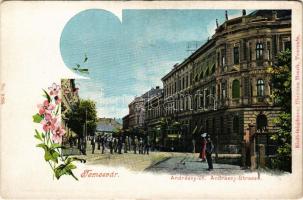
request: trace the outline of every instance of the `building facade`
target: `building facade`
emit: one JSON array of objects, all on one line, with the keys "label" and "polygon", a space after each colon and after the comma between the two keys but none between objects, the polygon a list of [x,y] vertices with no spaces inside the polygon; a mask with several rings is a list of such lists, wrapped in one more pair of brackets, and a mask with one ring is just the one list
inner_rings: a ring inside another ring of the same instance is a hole
[{"label": "building facade", "polygon": [[124,129],[127,129],[139,131],[139,129],[142,133],[146,128],[145,123],[145,114],[146,116],[145,103],[150,99],[160,94],[162,91],[158,85],[156,88],[153,88],[139,97],[135,97],[133,101],[128,105],[129,109],[129,111],[128,115],[123,118],[123,125]]},{"label": "building facade", "polygon": [[71,137],[75,137],[78,135],[75,133],[69,128],[67,123],[66,122],[65,113],[71,110],[72,105],[80,101],[80,99],[78,93],[78,89],[75,84],[75,80],[73,79],[62,79],[61,82],[61,96],[62,100],[61,107],[61,111],[62,125],[63,125],[66,132],[64,139],[66,139]]},{"label": "building facade", "polygon": [[262,143],[267,143],[269,134],[275,131],[272,119],[278,115],[280,108],[274,106],[271,96],[271,89],[270,76],[267,72],[267,68],[275,63],[277,54],[282,51],[291,48],[291,10],[257,10],[247,16],[244,9],[242,16],[229,20],[226,12],[226,20],[222,25],[217,24],[216,32],[208,41],[180,64],[176,64],[170,72],[162,78],[164,93],[164,117],[178,122],[183,126],[182,136],[185,150],[190,151],[194,148],[193,141],[198,141],[202,132],[209,133],[219,152],[232,153],[239,153],[244,133],[249,124],[254,124],[257,129],[267,130],[268,134],[261,139]]}]

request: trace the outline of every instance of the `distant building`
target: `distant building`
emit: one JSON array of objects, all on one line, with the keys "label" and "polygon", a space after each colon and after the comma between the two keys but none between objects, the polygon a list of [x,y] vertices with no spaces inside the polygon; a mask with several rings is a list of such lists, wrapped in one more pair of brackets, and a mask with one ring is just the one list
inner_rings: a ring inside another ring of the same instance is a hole
[{"label": "distant building", "polygon": [[119,123],[119,122],[112,118],[99,118],[97,123],[96,132],[96,133],[100,133],[104,134],[109,133],[113,133],[117,132],[122,129],[122,124]]},{"label": "distant building", "polygon": [[139,97],[135,97],[135,99],[128,105],[129,109],[129,113],[127,118],[125,116],[124,119],[128,119],[127,120],[128,126],[129,129],[143,130],[145,127],[145,102],[149,100],[148,99],[152,98],[162,92],[162,88],[161,90],[159,86],[155,87],[157,88],[153,88],[144,94]]}]

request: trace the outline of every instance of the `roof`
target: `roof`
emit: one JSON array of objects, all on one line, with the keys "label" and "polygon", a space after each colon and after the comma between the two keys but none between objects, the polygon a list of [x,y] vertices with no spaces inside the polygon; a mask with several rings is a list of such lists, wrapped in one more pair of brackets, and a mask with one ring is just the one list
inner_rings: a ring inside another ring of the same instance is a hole
[{"label": "roof", "polygon": [[113,125],[109,124],[98,124],[96,130],[96,131],[105,132],[115,132],[116,130],[116,129]]},{"label": "roof", "polygon": [[122,128],[122,126],[119,122],[118,123],[116,119],[108,118],[99,118],[97,124],[96,131],[107,132],[115,132],[120,128]]},{"label": "roof", "polygon": [[284,17],[291,16],[291,10],[258,10],[254,11],[247,16],[255,17],[259,16],[269,18],[271,18],[274,12],[277,12],[277,17],[280,18]]}]

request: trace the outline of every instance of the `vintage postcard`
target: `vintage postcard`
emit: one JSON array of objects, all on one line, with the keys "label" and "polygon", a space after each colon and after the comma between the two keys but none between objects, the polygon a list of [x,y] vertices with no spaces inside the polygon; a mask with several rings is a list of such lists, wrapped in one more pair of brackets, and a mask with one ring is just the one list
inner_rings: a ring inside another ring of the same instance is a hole
[{"label": "vintage postcard", "polygon": [[296,1],[211,1],[48,1],[6,1],[1,3],[0,74],[1,199],[23,198],[138,199],[302,199],[302,51],[302,2]]}]

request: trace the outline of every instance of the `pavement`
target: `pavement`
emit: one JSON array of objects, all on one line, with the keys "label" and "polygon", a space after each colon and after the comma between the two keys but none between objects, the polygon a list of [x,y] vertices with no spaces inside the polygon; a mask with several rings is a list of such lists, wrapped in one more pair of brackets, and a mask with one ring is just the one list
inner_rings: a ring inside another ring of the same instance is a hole
[{"label": "pavement", "polygon": [[[97,165],[123,167],[135,171],[142,171],[158,173],[180,174],[194,174],[209,173],[208,168],[207,162],[203,162],[198,158],[199,154],[188,153],[170,152],[150,152],[149,155],[139,154],[134,154],[131,150],[127,153],[117,154],[118,153],[110,154],[107,148],[105,153],[101,154],[100,150],[96,149],[93,155],[89,149],[87,151],[87,155],[77,155],[76,157],[80,158],[85,159],[87,165]],[[210,173],[227,174],[235,174],[244,173],[245,171],[240,168],[240,166],[228,164],[213,163],[214,170]]]},{"label": "pavement", "polygon": [[145,169],[145,171],[157,173],[181,174],[199,174],[203,173],[222,174],[238,174],[245,173],[245,170],[241,169],[241,167],[236,165],[225,164],[213,163],[213,168],[215,168],[211,171],[208,171],[208,166],[207,162],[203,162],[199,159],[197,154],[188,154],[184,154],[179,156],[172,157],[165,160]]}]

